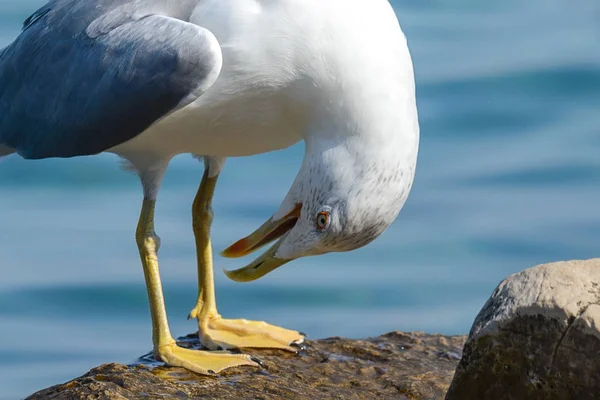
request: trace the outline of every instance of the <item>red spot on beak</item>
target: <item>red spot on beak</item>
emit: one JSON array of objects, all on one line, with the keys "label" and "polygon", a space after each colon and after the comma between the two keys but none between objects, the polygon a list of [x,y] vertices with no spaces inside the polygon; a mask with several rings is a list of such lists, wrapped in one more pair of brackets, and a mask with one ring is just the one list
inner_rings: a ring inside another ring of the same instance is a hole
[{"label": "red spot on beak", "polygon": [[241,257],[247,254],[247,250],[251,247],[250,241],[246,238],[242,238],[221,252],[224,257],[231,258]]},{"label": "red spot on beak", "polygon": [[279,238],[293,228],[300,216],[302,204],[297,204],[289,213],[280,219],[276,220],[269,220],[253,233],[246,237],[239,240],[221,252],[221,255],[228,258],[235,258],[242,257]]}]

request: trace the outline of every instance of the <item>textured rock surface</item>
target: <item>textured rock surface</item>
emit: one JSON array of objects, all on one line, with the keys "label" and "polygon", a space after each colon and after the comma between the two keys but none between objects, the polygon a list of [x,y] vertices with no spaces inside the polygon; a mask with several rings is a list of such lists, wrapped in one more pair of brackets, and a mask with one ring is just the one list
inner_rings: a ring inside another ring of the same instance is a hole
[{"label": "textured rock surface", "polygon": [[537,266],[509,277],[498,286],[475,320],[465,347],[463,358],[460,363],[447,396],[447,400],[471,399],[525,399],[529,400],[576,399],[600,399],[600,259],[584,261],[570,261]]},{"label": "textured rock surface", "polygon": [[[119,364],[107,364],[93,369],[85,375],[70,382],[52,387],[33,394],[30,399],[255,399],[348,399],[440,399],[444,397],[457,364],[466,336],[452,337],[419,333],[406,333],[392,332],[379,337],[365,340],[351,340],[340,338],[332,338],[307,342],[308,348],[297,355],[285,352],[252,350],[252,354],[261,358],[266,365],[265,369],[239,368],[226,371],[220,376],[202,377],[177,368],[154,367],[141,364],[127,366]],[[198,344],[189,339],[180,343],[188,347]]]}]

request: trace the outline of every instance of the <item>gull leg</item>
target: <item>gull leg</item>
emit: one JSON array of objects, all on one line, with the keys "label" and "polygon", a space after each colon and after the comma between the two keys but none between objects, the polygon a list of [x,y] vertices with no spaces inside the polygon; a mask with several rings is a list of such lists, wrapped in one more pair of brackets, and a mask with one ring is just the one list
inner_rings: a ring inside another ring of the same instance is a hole
[{"label": "gull leg", "polygon": [[152,323],[153,352],[156,359],[161,360],[170,366],[181,367],[200,374],[212,374],[230,367],[246,365],[255,366],[259,365],[248,355],[209,352],[186,349],[178,346],[172,337],[169,329],[160,278],[157,254],[159,244],[159,240],[154,231],[154,215],[155,201],[145,197],[143,203],[140,217],[136,233],[136,238],[142,262],[149,299]]},{"label": "gull leg", "polygon": [[271,325],[261,321],[250,321],[243,319],[232,320],[224,319],[219,314],[216,306],[210,230],[213,218],[213,212],[211,206],[218,175],[210,176],[210,163],[207,162],[204,175],[193,204],[193,228],[196,242],[198,270],[198,293],[197,304],[190,313],[189,318],[197,318],[198,322],[200,339],[203,345],[210,349],[253,348],[276,348],[296,352],[299,344],[303,342],[305,336],[298,332]]}]

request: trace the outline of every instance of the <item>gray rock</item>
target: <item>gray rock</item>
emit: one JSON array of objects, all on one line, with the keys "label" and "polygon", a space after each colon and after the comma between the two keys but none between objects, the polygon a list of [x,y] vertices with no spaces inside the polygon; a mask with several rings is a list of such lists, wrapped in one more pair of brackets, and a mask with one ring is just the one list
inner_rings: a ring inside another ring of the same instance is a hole
[{"label": "gray rock", "polygon": [[500,283],[475,320],[464,348],[463,354],[450,388],[446,396],[447,400],[469,400],[566,399],[571,400],[600,399],[600,259],[562,262],[537,266],[511,276]]}]

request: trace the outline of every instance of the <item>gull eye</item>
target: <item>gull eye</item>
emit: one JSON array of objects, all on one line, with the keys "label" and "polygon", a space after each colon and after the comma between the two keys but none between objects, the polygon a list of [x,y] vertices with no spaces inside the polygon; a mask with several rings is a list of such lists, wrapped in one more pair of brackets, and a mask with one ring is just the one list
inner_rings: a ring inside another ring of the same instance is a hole
[{"label": "gull eye", "polygon": [[325,230],[329,226],[330,220],[330,216],[329,212],[325,211],[322,211],[317,214],[316,220],[316,224],[317,230],[321,231]]}]

